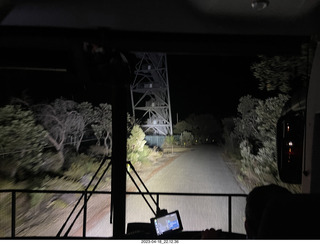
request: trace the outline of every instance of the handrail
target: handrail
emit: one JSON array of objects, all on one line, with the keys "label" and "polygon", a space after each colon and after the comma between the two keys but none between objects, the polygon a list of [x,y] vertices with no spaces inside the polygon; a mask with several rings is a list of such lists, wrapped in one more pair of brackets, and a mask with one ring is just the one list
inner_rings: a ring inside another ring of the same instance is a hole
[{"label": "handrail", "polygon": [[184,196],[206,196],[225,197],[229,197],[227,196],[236,197],[246,197],[247,195],[248,194],[238,193],[197,193],[179,192],[141,192],[143,193],[137,192],[126,192],[126,194],[138,195],[142,194],[161,195],[165,195]]},{"label": "handrail", "polygon": [[[76,190],[42,190],[16,189],[0,189],[0,193],[20,192],[23,193],[46,193],[50,194],[54,193],[61,194],[82,194],[86,193],[91,194],[91,193],[96,194],[111,194],[111,191],[106,191]],[[160,195],[167,195],[188,196],[210,196],[225,197],[229,196],[236,197],[246,197],[247,195],[248,194],[240,193],[199,193],[177,192],[135,192],[129,191],[131,192],[126,192],[126,194],[133,195],[148,194],[155,195],[159,194]]]},{"label": "handrail", "polygon": [[156,212],[153,209],[148,201],[145,197],[140,188],[128,170],[127,168],[127,173],[136,187],[139,192],[142,196],[149,207],[155,216],[160,212],[159,202],[154,199],[150,193],[148,189],[142,180],[139,175],[130,161],[128,162],[127,162],[132,169],[135,174],[144,188],[148,195],[149,195],[156,206],[157,207]]},{"label": "handrail", "polygon": [[[81,200],[84,196],[84,205],[86,205],[88,200],[91,198],[92,194],[93,193],[89,193],[89,197],[87,199],[88,190],[91,185],[91,184],[102,167],[108,158],[109,157],[105,157],[102,161],[99,168],[98,169],[95,174],[92,178],[90,182],[86,188],[84,192],[79,199],[77,203],[70,214],[69,215],[67,219],[59,231],[57,235],[58,236],[60,236],[64,228],[74,212]],[[83,209],[86,213],[86,207],[85,209],[83,205],[80,210],[69,227],[65,234],[66,237],[68,235]],[[106,173],[111,165],[111,161],[110,161],[107,167],[103,172],[101,176],[98,181],[94,187],[92,192],[96,191],[95,190],[99,184],[103,177]],[[86,218],[87,217],[83,218],[86,219]],[[85,224],[84,227],[85,229]]]},{"label": "handrail", "polygon": [[[89,195],[96,194],[105,194],[107,195],[111,194],[111,191],[96,191],[82,190],[74,191],[76,190],[71,191],[65,190],[39,190],[17,189],[13,189],[1,190],[0,188],[0,193],[12,193],[11,212],[11,238],[20,238],[16,236],[15,230],[16,226],[16,193],[36,193],[59,194],[80,194],[85,197]],[[153,195],[157,196],[156,205],[159,205],[159,196],[165,196],[163,195],[172,196],[182,196],[215,197],[228,197],[228,232],[232,232],[232,205],[231,207],[233,197],[246,197],[248,194],[234,193],[199,193],[177,192],[134,192],[126,192],[126,195]],[[82,208],[84,208],[83,223],[83,229],[82,238],[86,238],[87,206],[87,201],[84,201]],[[56,236],[55,238],[60,238],[60,236]],[[63,236],[62,239],[67,237]]]}]

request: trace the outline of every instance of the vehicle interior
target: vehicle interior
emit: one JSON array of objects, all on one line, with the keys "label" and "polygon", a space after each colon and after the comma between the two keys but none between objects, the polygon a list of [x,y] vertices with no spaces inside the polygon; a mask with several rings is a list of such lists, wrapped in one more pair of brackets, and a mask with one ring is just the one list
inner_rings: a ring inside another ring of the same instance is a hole
[{"label": "vehicle interior", "polygon": [[[320,99],[320,49],[319,45],[320,23],[320,0],[314,0],[176,0],[66,0],[62,1],[40,0],[0,0],[0,65],[2,70],[11,71],[10,75],[24,74],[25,80],[31,79],[24,72],[28,70],[37,70],[41,72],[51,72],[47,82],[41,84],[40,89],[62,89],[51,84],[62,84],[68,80],[71,85],[65,89],[66,94],[80,86],[86,86],[89,92],[100,92],[102,97],[105,89],[112,91],[112,96],[108,98],[113,107],[112,114],[113,136],[111,193],[113,204],[113,239],[201,239],[200,230],[191,232],[179,230],[163,237],[155,236],[150,229],[150,223],[126,226],[126,155],[128,96],[129,92],[127,83],[133,52],[156,52],[177,55],[216,55],[227,56],[258,55],[262,53],[270,55],[291,55],[299,53],[302,43],[312,43],[315,48],[303,117],[297,120],[295,110],[291,110],[280,118],[278,131],[278,156],[282,180],[301,184],[302,194],[289,201],[284,217],[288,221],[278,220],[277,225],[266,225],[261,231],[260,239],[312,239],[320,237],[312,223],[319,217],[320,169]],[[108,53],[109,67],[97,67],[87,62],[83,50],[87,43],[103,47]],[[288,160],[285,147],[289,142],[300,143],[304,152],[292,160]],[[289,124],[303,132],[303,136],[285,134],[281,124]],[[305,234],[290,236],[290,230],[277,233],[288,222],[299,224],[291,226],[297,234],[304,227]],[[245,235],[225,232],[224,239],[244,239]],[[6,88],[0,91],[2,103],[8,98],[6,94],[11,88]],[[90,85],[94,82],[101,85],[100,91],[90,91]],[[271,205],[270,214],[266,216],[266,223],[272,222],[272,214],[277,213]],[[173,223],[183,225],[178,215]],[[172,213],[166,213],[157,217],[173,217]],[[109,69],[101,76],[99,69]],[[108,79],[113,82],[100,83],[104,79]],[[296,213],[297,218],[293,218],[291,213]]]}]

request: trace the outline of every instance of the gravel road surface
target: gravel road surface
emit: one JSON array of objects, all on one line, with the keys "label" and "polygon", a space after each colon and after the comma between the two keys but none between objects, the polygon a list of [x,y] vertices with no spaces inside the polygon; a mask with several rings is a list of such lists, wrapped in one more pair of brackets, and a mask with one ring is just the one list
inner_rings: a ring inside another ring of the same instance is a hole
[{"label": "gravel road surface", "polygon": [[[144,182],[150,192],[175,193],[193,193],[244,194],[244,192],[238,184],[230,170],[221,157],[221,148],[213,145],[203,145],[194,147],[191,151],[183,153],[168,165],[159,171],[150,179]],[[207,228],[214,228],[228,231],[228,198],[220,196],[219,197],[205,196],[182,196],[160,195],[159,199],[160,207],[168,210],[169,212],[179,210],[184,230],[203,230]],[[150,218],[154,216],[152,212],[140,195],[128,195],[126,205],[126,219],[127,223],[134,222],[150,222]],[[245,197],[233,197],[231,202],[232,204],[232,232],[245,233],[244,226],[244,217]],[[112,226],[109,222],[110,216],[107,210],[100,219],[92,226],[87,231],[87,236],[93,236],[108,237],[112,236]],[[148,199],[155,210],[155,205],[148,196]]]}]

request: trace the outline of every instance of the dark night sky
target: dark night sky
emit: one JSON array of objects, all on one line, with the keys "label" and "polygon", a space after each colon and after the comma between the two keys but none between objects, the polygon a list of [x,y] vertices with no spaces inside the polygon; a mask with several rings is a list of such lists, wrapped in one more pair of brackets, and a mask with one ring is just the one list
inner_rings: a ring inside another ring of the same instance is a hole
[{"label": "dark night sky", "polygon": [[[256,93],[258,85],[256,80],[252,76],[250,66],[256,57],[230,56],[212,56],[182,55],[167,55],[168,71],[171,103],[173,123],[176,123],[176,115],[179,114],[179,120],[185,119],[190,113],[211,113],[218,118],[235,115],[239,98],[244,95]],[[81,102],[86,100],[97,104],[103,102],[111,102],[110,88],[105,81],[85,83],[77,78],[74,74],[74,68],[66,61],[68,57],[63,54],[52,54],[54,57],[48,60],[58,59],[50,65],[56,68],[67,68],[68,72],[20,71],[0,70],[2,83],[1,102],[3,104],[8,102],[11,96],[21,97],[23,90],[35,103],[42,102],[51,102],[55,98],[63,97]],[[26,53],[25,56],[34,56],[36,60],[36,55]],[[12,58],[13,67],[17,59]],[[39,55],[39,60],[43,60],[43,56]],[[131,104],[129,110],[131,113]]]},{"label": "dark night sky", "polygon": [[239,98],[244,95],[251,94],[257,94],[258,81],[254,79],[250,70],[250,66],[256,57],[231,56],[168,56],[168,68],[173,118],[174,123],[176,120],[176,113],[179,113],[179,119],[183,119],[191,113],[211,113],[216,116],[221,118],[236,114]]}]

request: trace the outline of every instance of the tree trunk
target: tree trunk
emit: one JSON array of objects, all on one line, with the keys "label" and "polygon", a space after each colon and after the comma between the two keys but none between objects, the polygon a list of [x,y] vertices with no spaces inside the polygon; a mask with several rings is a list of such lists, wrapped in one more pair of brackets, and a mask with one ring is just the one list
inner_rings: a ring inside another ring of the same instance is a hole
[{"label": "tree trunk", "polygon": [[[107,134],[105,138],[104,139],[104,145],[106,153],[106,157],[107,156],[109,155],[109,151],[112,147],[112,137],[110,136],[110,132],[107,132]],[[108,143],[108,138],[109,140],[109,146]]]},{"label": "tree trunk", "polygon": [[63,151],[64,147],[63,142],[65,140],[63,140],[59,143],[52,137],[49,135],[48,134],[48,139],[52,144],[54,146],[58,153],[58,155],[61,161],[62,166],[63,165],[65,160]]},{"label": "tree trunk", "polygon": [[81,133],[81,135],[79,139],[76,143],[76,151],[78,154],[79,148],[80,147],[84,134],[85,133]]},{"label": "tree trunk", "polygon": [[109,151],[108,148],[109,150],[108,146],[107,141],[109,134],[108,132],[107,135],[104,139],[105,154],[107,156],[109,153]]}]

